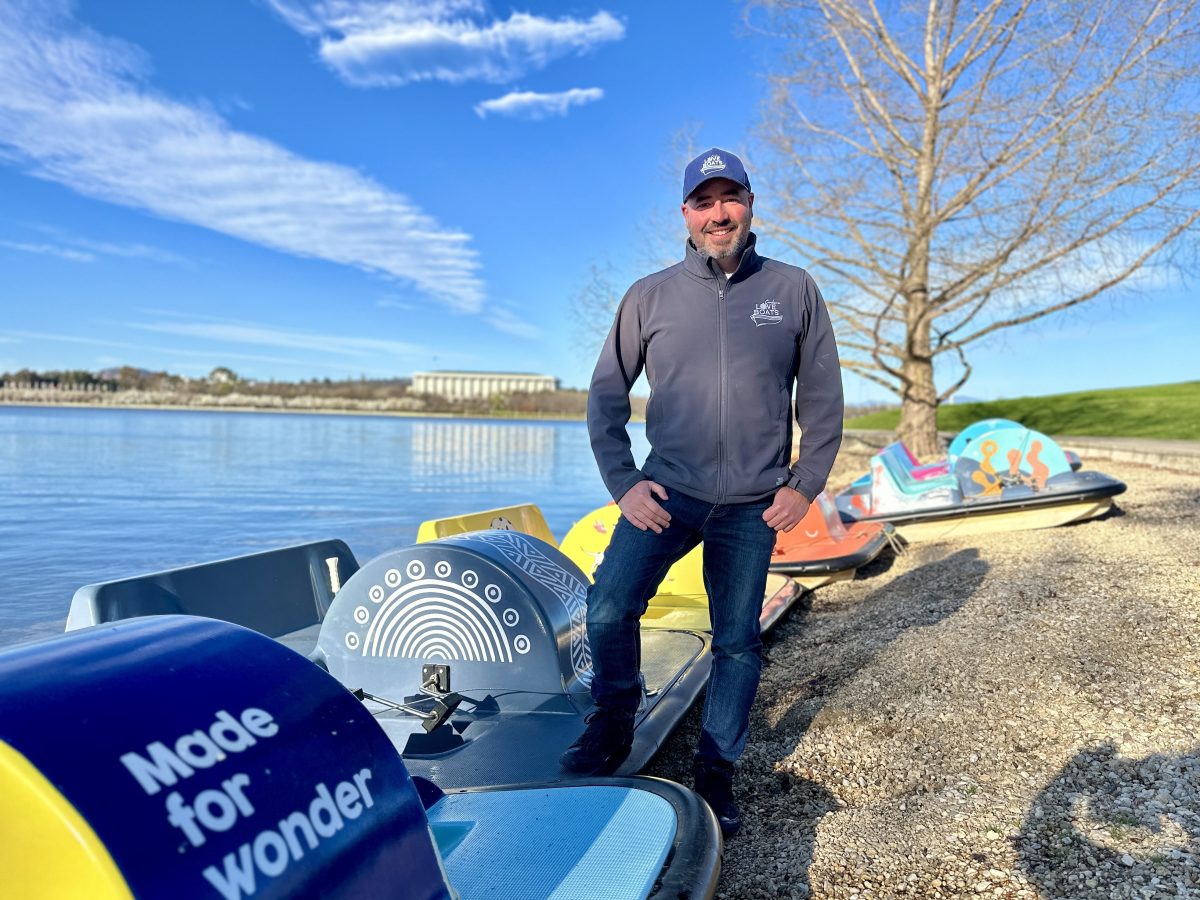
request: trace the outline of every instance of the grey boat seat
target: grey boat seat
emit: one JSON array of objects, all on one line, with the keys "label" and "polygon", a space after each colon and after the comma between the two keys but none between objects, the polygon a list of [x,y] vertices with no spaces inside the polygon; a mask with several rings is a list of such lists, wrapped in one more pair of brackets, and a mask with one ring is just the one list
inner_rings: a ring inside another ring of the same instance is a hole
[{"label": "grey boat seat", "polygon": [[139,616],[178,614],[200,616],[238,624],[273,638],[308,656],[315,648],[319,627],[339,588],[360,568],[355,556],[343,541],[334,539],[312,542],[122,579],[83,586],[75,592],[67,618],[66,631]]}]

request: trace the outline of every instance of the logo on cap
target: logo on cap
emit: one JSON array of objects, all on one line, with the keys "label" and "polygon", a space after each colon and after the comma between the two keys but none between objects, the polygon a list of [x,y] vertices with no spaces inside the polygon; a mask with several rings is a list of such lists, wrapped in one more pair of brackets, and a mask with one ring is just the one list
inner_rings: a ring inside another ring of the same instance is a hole
[{"label": "logo on cap", "polygon": [[707,157],[700,168],[700,172],[705,175],[717,171],[722,171],[726,168],[726,164],[718,154],[714,154]]}]

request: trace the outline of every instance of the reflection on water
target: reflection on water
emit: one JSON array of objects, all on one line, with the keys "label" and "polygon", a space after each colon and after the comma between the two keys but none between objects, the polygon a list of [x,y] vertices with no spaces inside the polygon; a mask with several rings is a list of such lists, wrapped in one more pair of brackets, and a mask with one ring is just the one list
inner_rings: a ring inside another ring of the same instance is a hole
[{"label": "reflection on water", "polygon": [[[583,423],[440,420],[358,416],[58,408],[0,407],[0,564],[6,592],[0,606],[0,645],[60,631],[74,590],[81,585],[314,540],[340,537],[361,561],[415,540],[418,524],[425,519],[529,502],[540,505],[553,532],[561,537],[575,520],[609,499],[598,476]],[[637,459],[646,452],[641,429],[633,429]]]},{"label": "reflection on water", "polygon": [[555,434],[558,429],[539,424],[516,423],[417,421],[412,423],[411,451],[408,462],[412,481],[432,483],[439,479],[450,477],[481,485],[514,480],[538,480],[555,466]]}]

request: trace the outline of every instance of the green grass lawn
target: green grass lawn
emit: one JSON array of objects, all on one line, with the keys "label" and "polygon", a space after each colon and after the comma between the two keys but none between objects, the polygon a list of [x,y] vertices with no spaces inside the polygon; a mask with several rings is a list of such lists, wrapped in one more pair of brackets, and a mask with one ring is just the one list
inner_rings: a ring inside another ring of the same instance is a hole
[{"label": "green grass lawn", "polygon": [[[1200,380],[1176,384],[1071,393],[942,406],[938,413],[938,425],[941,430],[956,431],[980,419],[994,417],[1008,418],[1046,434],[1110,436],[1200,440]],[[899,409],[878,412],[846,421],[847,428],[889,430],[898,427]]]}]

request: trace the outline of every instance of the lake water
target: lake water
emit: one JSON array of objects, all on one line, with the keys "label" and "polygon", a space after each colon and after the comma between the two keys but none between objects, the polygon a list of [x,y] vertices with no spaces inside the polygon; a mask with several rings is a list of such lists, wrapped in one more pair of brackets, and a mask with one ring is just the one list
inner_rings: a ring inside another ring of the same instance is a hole
[{"label": "lake water", "polygon": [[[73,592],[81,585],[314,540],[340,537],[362,563],[386,550],[412,543],[424,519],[528,502],[538,503],[557,538],[588,511],[610,500],[595,468],[584,423],[74,408],[0,407],[0,646],[61,632]],[[641,460],[647,450],[642,427],[630,427],[636,457]]]}]

